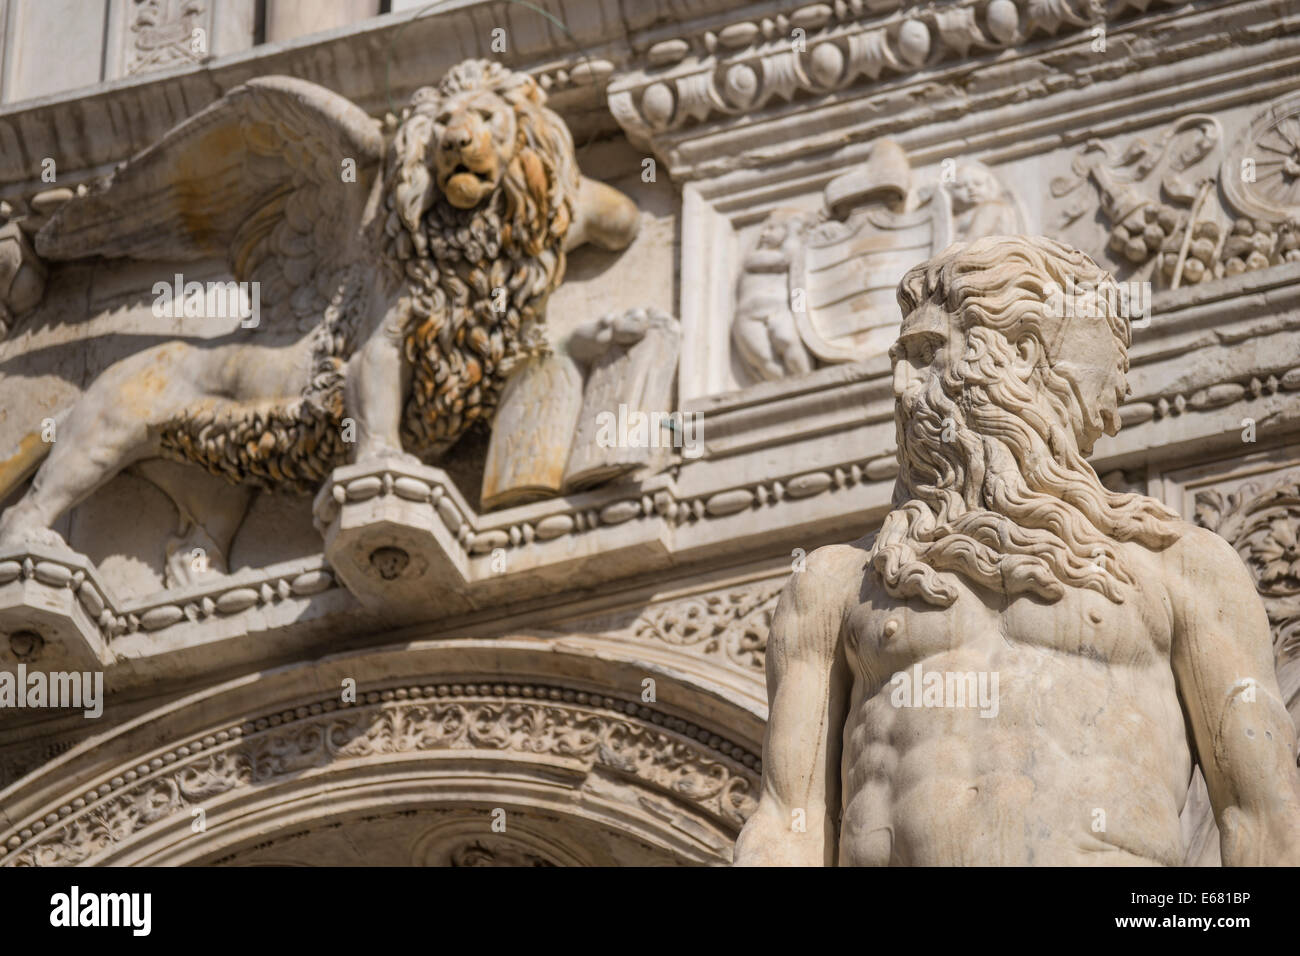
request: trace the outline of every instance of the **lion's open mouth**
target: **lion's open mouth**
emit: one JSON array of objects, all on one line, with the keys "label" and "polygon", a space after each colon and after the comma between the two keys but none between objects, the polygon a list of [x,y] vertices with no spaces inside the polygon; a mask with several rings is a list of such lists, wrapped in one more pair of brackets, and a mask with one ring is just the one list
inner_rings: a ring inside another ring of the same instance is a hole
[{"label": "lion's open mouth", "polygon": [[495,177],[490,170],[476,170],[461,161],[443,175],[440,185],[449,202],[459,208],[467,209],[475,206],[493,191],[496,184]]},{"label": "lion's open mouth", "polygon": [[472,169],[463,163],[459,163],[451,170],[447,177],[448,180],[459,175],[466,174],[474,177],[480,180],[484,180],[486,178],[483,173]]}]

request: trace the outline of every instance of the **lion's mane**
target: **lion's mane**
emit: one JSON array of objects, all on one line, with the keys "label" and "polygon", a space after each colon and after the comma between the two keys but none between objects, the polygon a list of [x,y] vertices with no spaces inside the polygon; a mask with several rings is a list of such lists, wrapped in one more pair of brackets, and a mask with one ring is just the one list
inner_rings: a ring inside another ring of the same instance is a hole
[{"label": "lion's mane", "polygon": [[[438,454],[476,421],[491,421],[502,384],[513,363],[546,348],[540,321],[544,299],[562,280],[565,264],[563,241],[572,221],[579,181],[570,134],[562,120],[544,105],[544,94],[532,78],[489,61],[468,61],[450,71],[438,87],[418,90],[392,150],[387,193],[390,211],[385,230],[389,259],[401,266],[408,282],[410,310],[403,345],[412,369],[411,390],[404,410],[403,439],[408,449],[419,455]],[[515,149],[494,194],[471,210],[457,209],[433,186],[428,151],[433,145],[433,121],[446,97],[472,89],[489,89],[514,109],[517,127]]]}]

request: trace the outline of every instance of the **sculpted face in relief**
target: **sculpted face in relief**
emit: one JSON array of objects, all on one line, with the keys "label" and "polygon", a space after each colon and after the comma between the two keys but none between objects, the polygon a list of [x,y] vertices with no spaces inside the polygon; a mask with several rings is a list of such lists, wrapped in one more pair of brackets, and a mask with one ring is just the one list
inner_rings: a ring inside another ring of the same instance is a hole
[{"label": "sculpted face in relief", "polygon": [[1181,864],[1185,858],[1179,820],[1197,753],[1218,821],[1225,864],[1300,861],[1300,785],[1294,764],[1295,734],[1277,688],[1268,623],[1248,573],[1225,540],[1187,524],[1154,499],[1106,490],[1085,458],[1101,435],[1117,433],[1127,371],[1128,321],[1098,295],[1096,307],[1064,315],[1048,303],[1066,283],[1114,283],[1087,256],[1045,238],[990,237],[952,247],[906,274],[897,293],[904,320],[892,351],[900,472],[892,509],[877,534],[850,545],[819,549],[789,582],[776,612],[768,649],[769,716],[761,801],[736,844],[740,864],[943,865]]}]

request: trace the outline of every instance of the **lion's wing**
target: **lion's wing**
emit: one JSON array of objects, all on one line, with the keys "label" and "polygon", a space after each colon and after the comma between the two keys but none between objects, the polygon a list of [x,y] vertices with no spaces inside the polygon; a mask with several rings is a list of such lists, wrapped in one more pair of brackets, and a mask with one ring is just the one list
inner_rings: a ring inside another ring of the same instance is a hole
[{"label": "lion's wing", "polygon": [[[263,309],[271,308],[273,319],[287,307],[301,320],[317,321],[340,270],[356,253],[355,242],[369,190],[385,149],[380,124],[346,99],[318,85],[290,77],[274,76],[249,80],[183,123],[121,166],[102,188],[62,206],[37,235],[37,252],[49,259],[73,259],[96,255],[173,261],[225,257],[237,280],[259,281]],[[355,181],[344,181],[344,160],[355,161]]]}]

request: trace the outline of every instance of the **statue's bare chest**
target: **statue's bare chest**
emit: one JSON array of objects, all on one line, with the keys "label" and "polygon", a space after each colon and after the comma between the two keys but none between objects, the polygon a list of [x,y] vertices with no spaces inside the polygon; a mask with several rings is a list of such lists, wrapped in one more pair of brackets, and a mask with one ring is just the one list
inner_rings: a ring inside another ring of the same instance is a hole
[{"label": "statue's bare chest", "polygon": [[955,604],[946,608],[929,605],[919,600],[897,600],[876,589],[847,618],[843,635],[851,667],[870,684],[881,684],[894,674],[921,662],[943,660],[942,666],[976,669],[1007,663],[1008,651],[1017,656],[1045,651],[1062,660],[1076,659],[1117,666],[1148,665],[1168,658],[1171,628],[1166,602],[1160,595],[1126,588],[1122,604],[1092,590],[1066,588],[1064,596],[1054,603],[1024,597],[995,603],[988,594],[962,584]]}]

